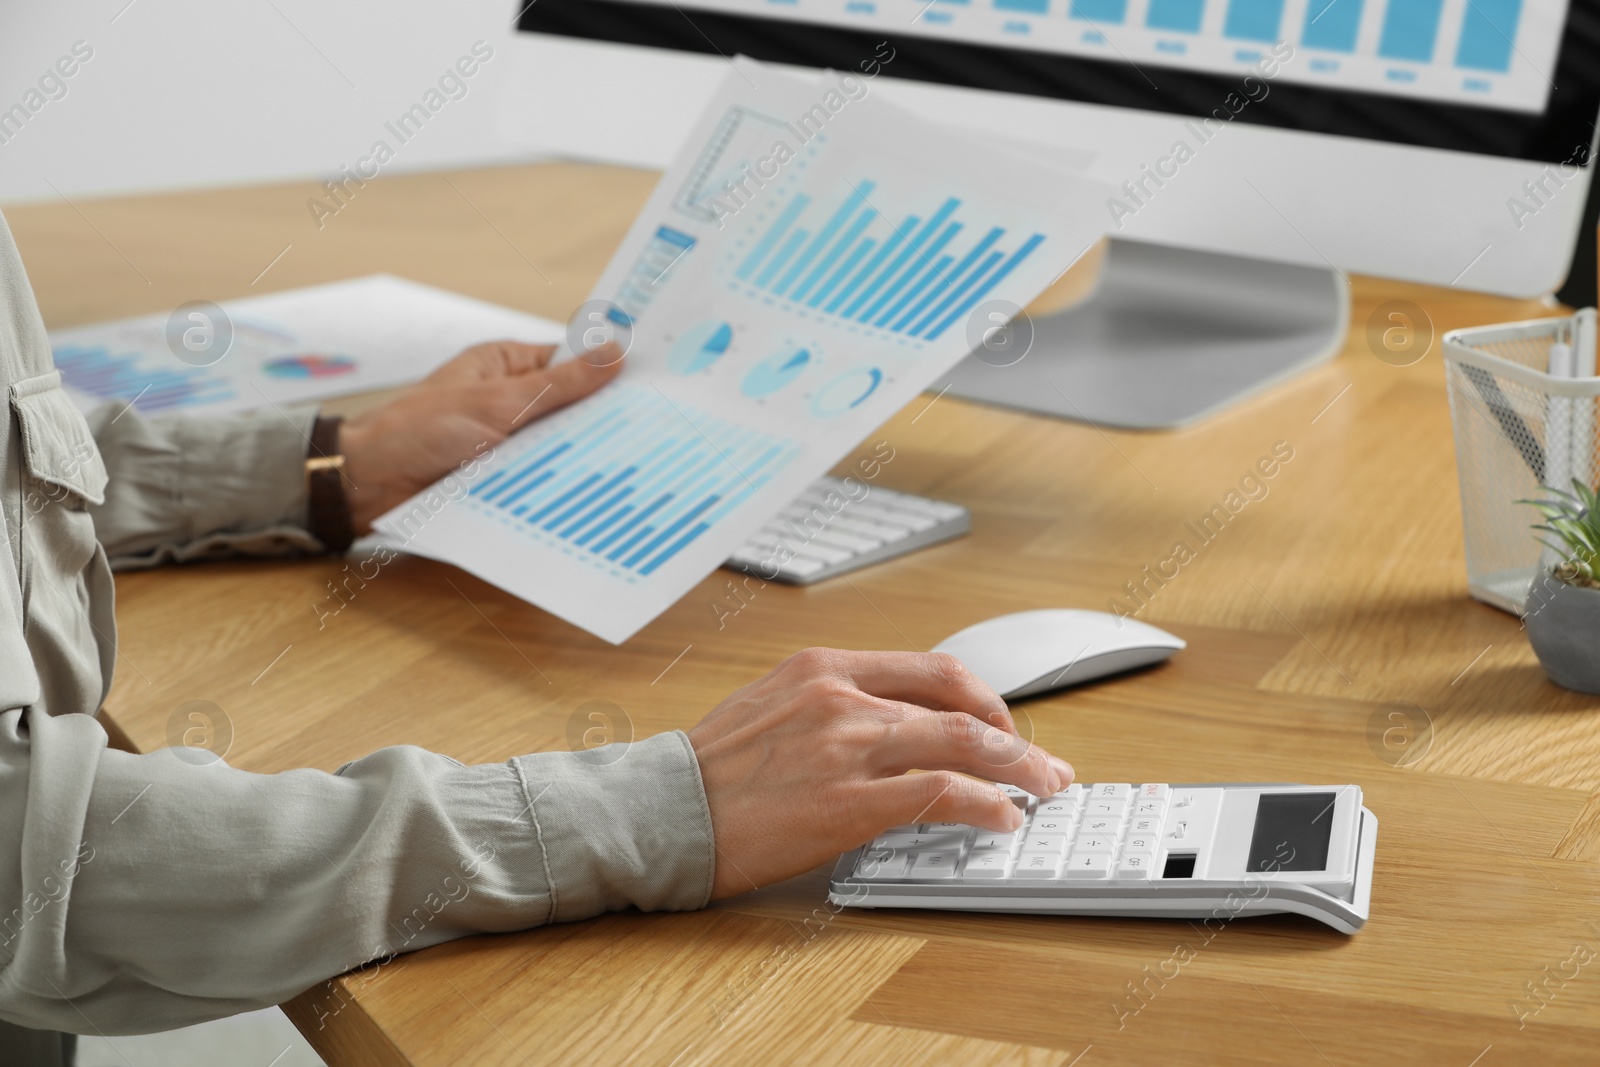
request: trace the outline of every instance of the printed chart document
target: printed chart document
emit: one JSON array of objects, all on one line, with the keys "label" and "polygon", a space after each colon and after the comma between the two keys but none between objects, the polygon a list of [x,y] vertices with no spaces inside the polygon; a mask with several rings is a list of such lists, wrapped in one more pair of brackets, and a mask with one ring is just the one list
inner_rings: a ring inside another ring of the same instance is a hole
[{"label": "printed chart document", "polygon": [[272,405],[285,406],[399,385],[422,378],[468,345],[500,338],[551,344],[563,334],[561,324],[389,275],[374,276],[210,305],[185,305],[173,312],[50,332],[55,361],[69,395],[85,412],[111,401],[130,402],[142,414],[214,414]]},{"label": "printed chart document", "polygon": [[378,520],[378,531],[407,550],[446,560],[611,642],[622,643],[714,570],[768,519],[1006,320],[995,308],[1024,306],[1102,236],[1104,188],[989,141],[923,121],[873,97],[869,80],[850,75],[803,80],[739,59],[567,332],[584,347],[615,336],[629,352],[622,375],[588,399],[526,426],[468,474],[452,475]]}]

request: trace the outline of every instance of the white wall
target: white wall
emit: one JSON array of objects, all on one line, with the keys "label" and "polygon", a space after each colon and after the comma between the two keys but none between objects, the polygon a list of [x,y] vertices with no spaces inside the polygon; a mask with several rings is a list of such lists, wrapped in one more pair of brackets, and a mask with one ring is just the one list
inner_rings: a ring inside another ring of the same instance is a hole
[{"label": "white wall", "polygon": [[[721,73],[720,61],[626,50],[626,60],[606,46],[517,35],[511,28],[519,0],[358,0],[337,4],[290,0],[96,0],[83,4],[6,0],[0,6],[0,121],[14,104],[39,106],[23,125],[0,125],[0,202],[256,182],[329,174],[358,161],[382,138],[396,151],[390,172],[529,158],[551,148],[653,165],[663,163]],[[384,126],[422,97],[480,39],[495,53],[466,84],[466,96],[446,102],[415,138],[402,145]],[[620,108],[649,108],[648,137],[609,138],[590,126],[596,96]],[[79,40],[94,51],[53,100],[27,94]],[[589,119],[581,121],[563,105],[582,97]]]}]

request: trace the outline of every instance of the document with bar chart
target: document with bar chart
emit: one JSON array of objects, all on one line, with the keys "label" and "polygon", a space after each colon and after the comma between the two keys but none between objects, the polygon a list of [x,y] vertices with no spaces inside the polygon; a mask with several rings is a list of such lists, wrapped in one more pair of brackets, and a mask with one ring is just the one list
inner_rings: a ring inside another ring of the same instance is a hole
[{"label": "document with bar chart", "polygon": [[550,343],[561,334],[557,323],[393,276],[373,276],[203,306],[184,305],[172,312],[50,332],[50,341],[65,390],[85,412],[109,402],[126,403],[142,414],[215,414],[276,405],[290,405],[404,384],[423,377],[469,344],[501,338]]},{"label": "document with bar chart", "polygon": [[1111,62],[1244,74],[1282,43],[1293,47],[1293,61],[1281,65],[1278,77],[1307,84],[1537,112],[1547,106],[1568,0],[1212,0],[742,0],[637,0],[646,3],[867,30],[1102,59]]},{"label": "document with bar chart", "polygon": [[740,59],[613,258],[585,310],[628,346],[624,371],[593,396],[519,430],[479,471],[450,477],[377,521],[380,533],[411,551],[451,562],[616,644],[677,602],[761,525],[962,357],[1011,310],[1025,305],[1103,235],[1105,188],[966,133],[932,125],[828,78],[810,82]]}]

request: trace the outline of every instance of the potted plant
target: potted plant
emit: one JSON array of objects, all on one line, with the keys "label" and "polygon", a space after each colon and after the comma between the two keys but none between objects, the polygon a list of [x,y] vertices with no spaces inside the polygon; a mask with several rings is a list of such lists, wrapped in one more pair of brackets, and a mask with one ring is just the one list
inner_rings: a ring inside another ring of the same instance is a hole
[{"label": "potted plant", "polygon": [[1530,591],[1523,618],[1532,648],[1550,679],[1563,687],[1585,693],[1600,693],[1600,494],[1580,481],[1573,481],[1571,493],[1545,486],[1546,499],[1521,501],[1538,509],[1545,521],[1534,526],[1558,562],[1543,569]]}]

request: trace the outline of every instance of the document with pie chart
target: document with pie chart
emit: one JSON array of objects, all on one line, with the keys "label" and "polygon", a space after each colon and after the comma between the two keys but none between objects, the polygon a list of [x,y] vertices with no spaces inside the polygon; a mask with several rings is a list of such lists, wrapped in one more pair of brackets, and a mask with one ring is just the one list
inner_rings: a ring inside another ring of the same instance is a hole
[{"label": "document with pie chart", "polygon": [[1074,263],[1104,232],[1106,189],[975,134],[926,121],[881,101],[870,78],[834,74],[806,81],[739,58],[568,329],[568,348],[615,338],[628,352],[622,374],[603,390],[516,433],[481,469],[447,479],[378,520],[382,534],[412,552],[449,561],[615,644],[627,639],[691,590],[759,527]]},{"label": "document with pie chart", "polygon": [[382,274],[212,304],[199,300],[159,314],[50,332],[55,363],[67,392],[85,413],[107,403],[127,405],[144,415],[207,415],[305,403],[409,383],[427,375],[468,344],[504,338],[547,344],[561,334],[561,324],[398,277]]}]

